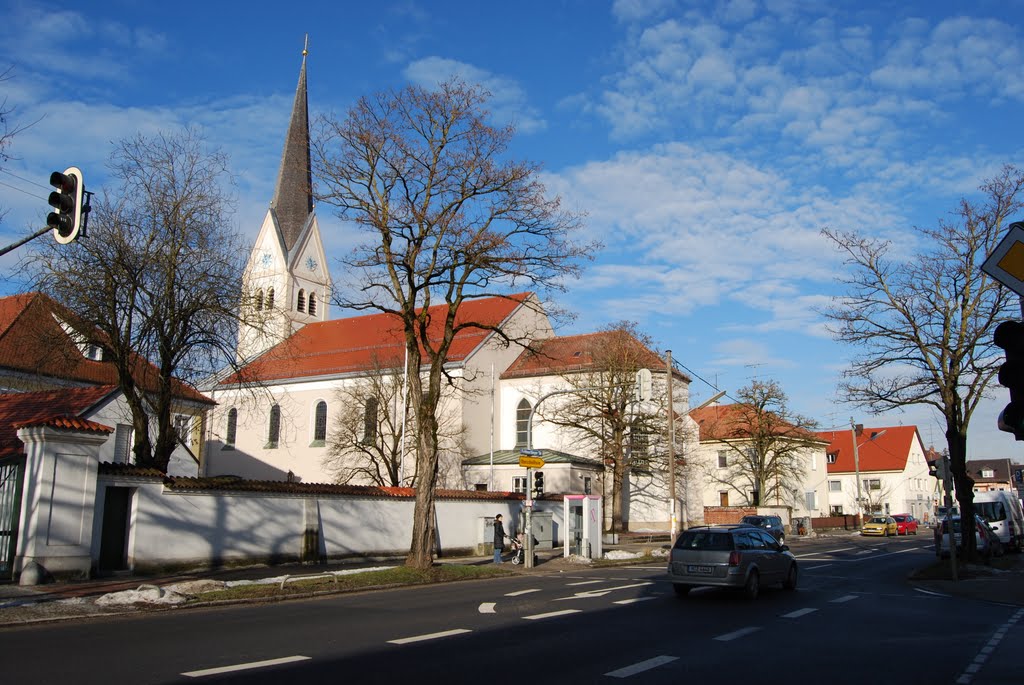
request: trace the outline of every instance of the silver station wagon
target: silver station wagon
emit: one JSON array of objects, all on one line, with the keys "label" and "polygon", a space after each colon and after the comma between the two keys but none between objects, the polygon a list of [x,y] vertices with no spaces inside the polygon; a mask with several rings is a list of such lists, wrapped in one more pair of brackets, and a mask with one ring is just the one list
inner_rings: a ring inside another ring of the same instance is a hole
[{"label": "silver station wagon", "polygon": [[677,538],[669,556],[668,574],[677,596],[686,596],[693,587],[714,586],[741,589],[748,598],[757,598],[762,585],[781,584],[787,590],[796,589],[798,574],[797,562],[787,545],[782,544],[766,531],[746,524],[693,527],[685,531]]}]

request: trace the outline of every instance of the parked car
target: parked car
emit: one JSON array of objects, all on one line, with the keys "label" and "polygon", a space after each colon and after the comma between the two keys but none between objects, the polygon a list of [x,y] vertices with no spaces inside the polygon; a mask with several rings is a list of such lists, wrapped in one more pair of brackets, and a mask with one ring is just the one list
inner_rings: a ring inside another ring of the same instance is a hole
[{"label": "parked car", "polygon": [[[976,548],[983,558],[989,558],[1002,555],[1004,550],[998,536],[981,516],[975,515],[975,528]],[[936,555],[941,558],[949,557],[949,540],[947,520],[943,520],[935,529],[935,537]],[[958,515],[949,519],[952,524],[958,554],[962,551],[961,519]]]},{"label": "parked car", "polygon": [[896,521],[897,527],[897,535],[918,535],[919,522],[913,515],[907,514],[895,514],[891,517]]},{"label": "parked car", "polygon": [[898,526],[895,520],[892,516],[880,516],[876,515],[862,526],[861,535],[871,535],[886,536],[898,534]]},{"label": "parked car", "polygon": [[786,545],[780,542],[764,529],[751,527],[748,523],[695,527],[682,532],[675,542],[669,556],[668,576],[678,597],[686,596],[692,588],[700,586],[714,586],[741,589],[748,598],[753,599],[759,595],[761,586],[779,583],[787,590],[796,589],[798,573],[797,560]]},{"label": "parked car", "polygon": [[1015,492],[1000,490],[974,493],[974,505],[975,513],[983,517],[998,536],[1004,549],[1019,551],[1024,547],[1024,511]]},{"label": "parked car", "polygon": [[781,543],[785,543],[785,534],[784,525],[780,516],[774,515],[749,515],[742,517],[741,522],[746,524],[765,529],[770,533]]}]

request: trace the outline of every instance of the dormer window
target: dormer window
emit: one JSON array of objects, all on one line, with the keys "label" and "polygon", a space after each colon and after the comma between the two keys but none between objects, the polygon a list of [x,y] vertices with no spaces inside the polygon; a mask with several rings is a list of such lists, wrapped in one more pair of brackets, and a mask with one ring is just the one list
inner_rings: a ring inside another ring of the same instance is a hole
[{"label": "dormer window", "polygon": [[836,461],[838,454],[837,452],[829,452],[831,453],[827,453],[827,463],[832,464],[836,463]]},{"label": "dormer window", "polygon": [[78,349],[81,354],[88,360],[100,362],[103,361],[103,347],[97,343],[89,341],[85,336],[66,322],[54,315],[54,318]]},{"label": "dormer window", "polygon": [[995,477],[995,473],[993,469],[982,469],[981,474],[983,478],[991,479]]}]

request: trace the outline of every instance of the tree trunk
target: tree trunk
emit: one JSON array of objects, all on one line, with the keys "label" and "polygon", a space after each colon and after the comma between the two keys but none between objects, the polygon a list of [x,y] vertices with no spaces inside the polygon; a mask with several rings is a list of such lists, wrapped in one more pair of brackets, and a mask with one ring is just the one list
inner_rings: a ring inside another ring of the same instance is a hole
[{"label": "tree trunk", "polygon": [[966,471],[966,436],[958,427],[947,423],[946,437],[949,451],[950,463],[955,485],[955,497],[960,506],[961,518],[962,560],[977,560],[977,553],[975,535],[971,534],[974,528],[973,523],[974,518],[973,489],[974,481]]}]

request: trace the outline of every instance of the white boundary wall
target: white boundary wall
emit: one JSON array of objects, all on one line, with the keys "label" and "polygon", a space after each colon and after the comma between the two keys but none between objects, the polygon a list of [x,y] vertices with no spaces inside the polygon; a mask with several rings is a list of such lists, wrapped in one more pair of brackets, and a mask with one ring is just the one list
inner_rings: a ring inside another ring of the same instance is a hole
[{"label": "white boundary wall", "polygon": [[[103,506],[107,487],[129,488],[131,495],[127,547],[128,566],[136,571],[183,565],[213,565],[227,562],[260,561],[293,561],[302,558],[304,542],[309,540],[308,531],[315,530],[319,558],[369,557],[406,555],[411,542],[414,498],[406,497],[232,491],[221,489],[182,491],[167,487],[157,478],[100,474],[96,495],[96,507],[92,535],[92,561],[98,563],[104,518]],[[500,513],[506,521],[506,532],[513,535],[523,501],[498,497],[482,499],[471,496],[464,500],[446,497],[435,501],[438,557],[483,554],[491,540],[486,520]],[[537,511],[552,511],[556,545],[560,544],[563,514],[561,501],[539,501],[534,504]]]}]

